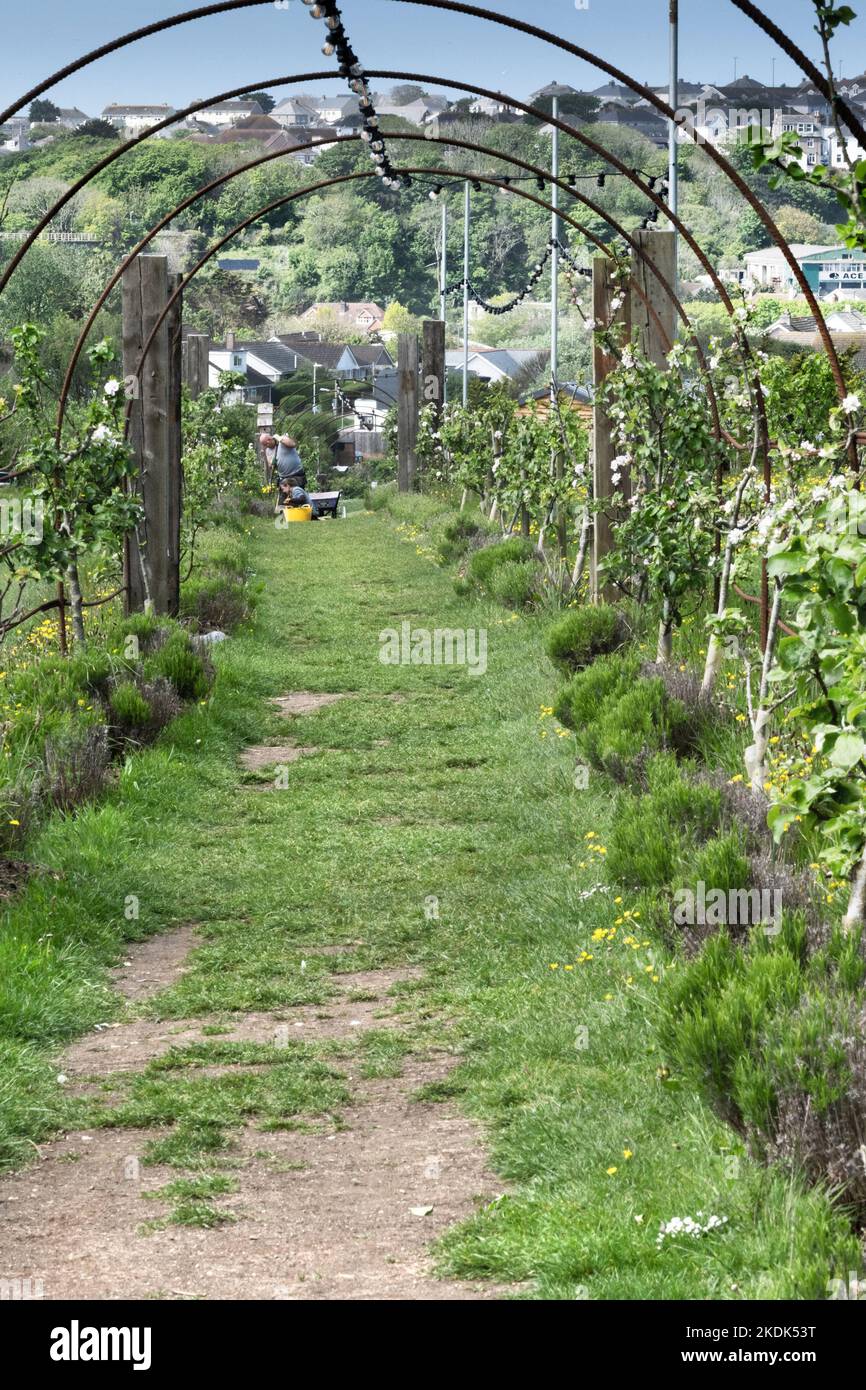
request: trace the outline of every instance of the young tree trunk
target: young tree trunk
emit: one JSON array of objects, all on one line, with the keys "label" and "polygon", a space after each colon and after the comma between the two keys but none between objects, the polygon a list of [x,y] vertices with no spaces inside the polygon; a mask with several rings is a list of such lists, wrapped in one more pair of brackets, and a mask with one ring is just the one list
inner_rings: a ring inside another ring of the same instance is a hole
[{"label": "young tree trunk", "polygon": [[659,626],[656,664],[666,665],[671,663],[672,656],[672,647],[673,625],[670,610],[670,600],[664,599],[663,611]]},{"label": "young tree trunk", "polygon": [[591,519],[589,509],[586,509],[583,515],[581,526],[578,551],[571,577],[571,585],[574,589],[579,585],[585,565],[591,528]]},{"label": "young tree trunk", "polygon": [[862,923],[866,914],[866,847],[863,852],[852,882],[849,900],[845,916],[843,920],[843,929],[846,933],[851,931]]},{"label": "young tree trunk", "polygon": [[73,633],[75,642],[80,647],[84,647],[86,640],[84,624],[83,601],[77,564],[74,562],[68,567],[66,576],[68,586]]},{"label": "young tree trunk", "polygon": [[773,601],[769,619],[767,638],[763,659],[760,687],[752,723],[753,744],[745,750],[744,759],[752,791],[757,794],[763,793],[768,774],[766,762],[771,711],[766,708],[769,680],[779,628],[782,592],[781,582],[776,579]]},{"label": "young tree trunk", "polygon": [[[723,648],[720,636],[714,632],[709,641],[701,690],[702,696],[711,693],[715,686],[722,663]],[[735,546],[731,543],[729,531],[719,582],[716,615],[720,621],[726,609],[732,571]],[[744,493],[751,475],[751,470],[746,470],[737,489],[731,521],[731,531],[738,526],[740,510]]]}]

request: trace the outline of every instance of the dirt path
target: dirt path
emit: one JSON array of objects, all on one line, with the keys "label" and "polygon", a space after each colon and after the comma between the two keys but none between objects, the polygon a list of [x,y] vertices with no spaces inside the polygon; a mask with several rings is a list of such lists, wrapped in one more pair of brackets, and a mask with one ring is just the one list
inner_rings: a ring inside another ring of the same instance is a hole
[{"label": "dirt path", "polygon": [[[158,1131],[98,1128],[75,1132],[43,1147],[37,1164],[0,1182],[0,1268],[42,1283],[45,1298],[111,1300],[135,1298],[296,1300],[483,1300],[501,1296],[494,1286],[436,1280],[432,1272],[428,1246],[446,1227],[471,1215],[480,1196],[493,1196],[498,1185],[486,1168],[477,1132],[452,1103],[424,1103],[410,1098],[418,1088],[443,1079],[455,1064],[452,1056],[437,1053],[405,1057],[400,1076],[364,1080],[354,1059],[344,1066],[352,1099],[336,1124],[262,1134],[253,1122],[236,1135],[231,1171],[238,1190],[220,1198],[220,1210],[236,1218],[211,1228],[177,1225],[145,1232],[144,1224],[160,1216],[164,1205],[142,1195],[178,1179],[176,1168],[142,1165],[139,1156]],[[337,975],[338,996],[326,1004],[234,1015],[224,1029],[227,1042],[344,1041],[390,1026],[388,989],[413,975],[405,969]],[[165,1021],[135,1016],[86,1035],[67,1050],[61,1064],[66,1083],[77,1095],[98,1094],[113,1074],[136,1072],[172,1048],[209,1041],[208,1018]],[[192,925],[133,947],[114,977],[118,989],[136,1005],[166,988],[181,975],[196,941]]]}]

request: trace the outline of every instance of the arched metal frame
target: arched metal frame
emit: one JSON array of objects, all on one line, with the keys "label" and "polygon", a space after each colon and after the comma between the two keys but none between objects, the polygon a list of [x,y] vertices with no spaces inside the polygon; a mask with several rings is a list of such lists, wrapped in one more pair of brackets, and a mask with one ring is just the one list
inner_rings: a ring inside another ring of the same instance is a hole
[{"label": "arched metal frame", "polygon": [[[374,170],[367,170],[337,176],[297,190],[262,207],[234,227],[209,248],[183,279],[167,300],[144,345],[135,375],[139,378],[147,356],[165,319],[188,284],[211,259],[234,237],[271,212],[300,199],[327,188],[376,177]],[[460,182],[466,182],[466,175],[453,169],[424,166],[413,166],[395,171],[400,174],[417,175],[428,174],[441,179],[450,178]],[[563,219],[597,245],[603,254],[615,259],[612,251],[599,239],[566,214],[560,213]],[[641,286],[632,280],[631,285],[655,320],[662,336],[668,341],[657,312],[651,304]],[[553,205],[526,190],[511,188],[510,192],[553,213]],[[501,181],[491,176],[476,174],[473,179],[497,188],[506,187]],[[349,141],[358,137],[343,137]]]},{"label": "arched metal frame", "polygon": [[[179,204],[154,225],[114,272],[93,307],[77,340],[65,377],[58,410],[57,441],[59,445],[72,378],[85,342],[96,318],[127,267],[135,258],[177,214],[211,192],[252,169],[284,157],[288,153],[317,148],[319,142],[304,142],[287,151],[271,152],[223,174]],[[447,138],[437,143],[488,155],[514,167],[519,168],[568,192],[609,225],[630,247],[656,277],[691,335],[705,378],[715,430],[720,434],[721,428],[716,398],[703,353],[693,333],[689,318],[673,287],[624,228],[592,200],[572,189],[562,180],[556,180],[541,167],[473,142]],[[561,217],[610,257],[613,253],[602,241],[560,210]],[[467,178],[464,172],[452,170],[437,170],[431,167],[414,171],[437,177]],[[639,286],[634,284],[635,290],[645,302],[669,349],[670,344],[655,310]],[[425,142],[425,137],[405,132],[389,132],[389,139]],[[280,206],[294,197],[330,184],[307,185],[274,206]],[[351,144],[359,141],[359,135],[333,137],[332,144]],[[533,197],[534,201],[551,213],[554,209],[550,203]],[[253,221],[275,209],[270,206],[255,214]],[[524,191],[511,186],[510,191],[520,196]],[[240,227],[230,234],[230,238],[244,228]],[[501,188],[504,184],[493,181]]]},{"label": "arched metal frame", "polygon": [[[669,120],[683,128],[677,113],[650,89],[598,55],[525,21],[458,0],[392,0],[393,3],[417,5],[476,18],[539,39],[596,67],[635,92]],[[812,312],[833,372],[839,398],[843,399],[847,390],[836,350],[822,317],[815,296],[789,246],[774,220],[738,173],[713,145],[707,144],[705,148],[708,156],[725,174],[757,214],[782,252]],[[211,15],[255,7],[271,0],[222,0],[222,2],[179,14],[131,32],[95,50],[57,72],[0,114],[0,123],[61,79],[104,56],[147,36]],[[695,133],[686,127],[686,134],[696,143],[700,143]],[[857,467],[856,446],[852,446],[852,464]]]}]

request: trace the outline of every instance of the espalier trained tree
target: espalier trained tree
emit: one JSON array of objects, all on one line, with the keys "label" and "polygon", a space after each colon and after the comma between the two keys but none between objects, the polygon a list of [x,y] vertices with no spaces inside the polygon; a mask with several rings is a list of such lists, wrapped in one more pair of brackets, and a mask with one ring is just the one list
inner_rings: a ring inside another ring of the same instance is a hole
[{"label": "espalier trained tree", "polygon": [[[95,346],[89,354],[92,378],[90,399],[72,413],[67,436],[59,446],[55,439],[46,376],[39,357],[41,330],[26,324],[12,333],[17,379],[14,389],[15,412],[24,418],[24,444],[15,461],[12,480],[23,493],[30,521],[5,535],[0,553],[5,572],[5,585],[0,592],[0,638],[39,612],[63,607],[60,597],[38,603],[28,600],[35,586],[50,581],[67,582],[74,634],[78,642],[85,641],[84,604],[78,575],[83,559],[117,570],[123,536],[135,528],[140,515],[139,504],[126,486],[134,471],[133,459],[123,437],[123,385],[116,377],[103,381],[104,366],[113,360],[113,347],[106,341]],[[22,420],[15,421],[20,437]]]}]

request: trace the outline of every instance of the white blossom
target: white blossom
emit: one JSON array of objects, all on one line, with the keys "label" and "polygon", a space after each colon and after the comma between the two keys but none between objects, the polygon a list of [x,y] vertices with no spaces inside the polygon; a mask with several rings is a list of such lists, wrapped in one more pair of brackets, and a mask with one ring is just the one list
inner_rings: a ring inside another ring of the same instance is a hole
[{"label": "white blossom", "polygon": [[108,379],[104,386],[104,394],[111,398],[115,397],[121,390],[121,382],[115,378]]},{"label": "white blossom", "polygon": [[860,410],[861,406],[861,401],[859,395],[851,393],[847,395],[841,403],[841,408],[846,414],[851,415]]}]

